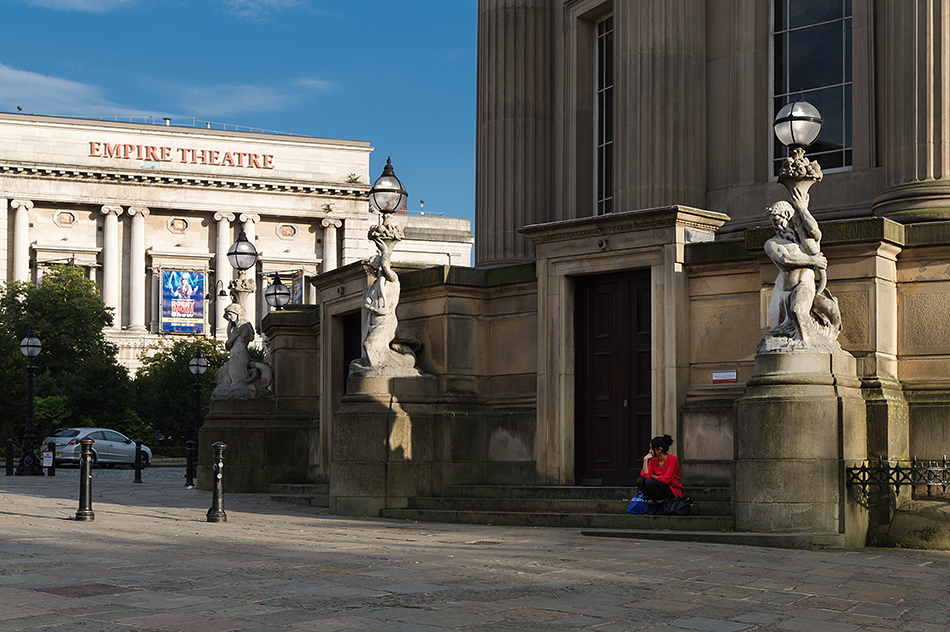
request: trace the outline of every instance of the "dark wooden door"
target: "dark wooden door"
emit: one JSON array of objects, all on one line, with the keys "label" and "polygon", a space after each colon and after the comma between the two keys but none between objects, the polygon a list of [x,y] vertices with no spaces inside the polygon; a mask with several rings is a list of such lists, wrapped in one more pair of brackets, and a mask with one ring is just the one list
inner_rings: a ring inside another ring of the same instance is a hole
[{"label": "dark wooden door", "polygon": [[628,486],[634,486],[640,470],[643,455],[648,451],[651,429],[651,328],[650,272],[648,269],[594,277],[579,277],[576,281],[575,344],[575,463],[577,483]]}]

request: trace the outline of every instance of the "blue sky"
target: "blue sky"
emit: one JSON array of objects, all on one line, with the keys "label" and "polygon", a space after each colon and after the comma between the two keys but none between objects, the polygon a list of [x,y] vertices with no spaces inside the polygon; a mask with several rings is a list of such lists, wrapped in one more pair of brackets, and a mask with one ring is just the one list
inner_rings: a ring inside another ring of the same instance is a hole
[{"label": "blue sky", "polygon": [[0,0],[0,111],[66,116],[120,116],[189,118],[311,136],[369,141],[375,148],[369,169],[373,180],[380,173],[388,155],[409,193],[409,209],[418,211],[420,198],[425,200],[425,211],[472,219],[474,211],[476,0]]}]

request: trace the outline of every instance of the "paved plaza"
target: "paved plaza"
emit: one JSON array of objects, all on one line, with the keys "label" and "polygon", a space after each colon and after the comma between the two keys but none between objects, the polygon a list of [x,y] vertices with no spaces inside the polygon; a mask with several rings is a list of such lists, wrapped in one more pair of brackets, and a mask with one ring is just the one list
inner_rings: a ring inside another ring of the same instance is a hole
[{"label": "paved plaza", "polygon": [[210,492],[184,489],[183,480],[162,477],[151,468],[140,485],[128,478],[98,476],[93,482],[95,522],[75,522],[79,491],[77,477],[0,477],[0,630],[227,632],[374,630],[394,632],[632,630],[730,632],[745,630],[788,630],[802,632],[849,632],[857,630],[900,630],[928,632],[950,631],[950,553],[912,550],[797,551],[735,546],[584,537],[574,529],[427,524],[330,516],[324,510],[276,503],[259,494],[226,494],[227,523],[211,524],[203,520],[211,502]]}]

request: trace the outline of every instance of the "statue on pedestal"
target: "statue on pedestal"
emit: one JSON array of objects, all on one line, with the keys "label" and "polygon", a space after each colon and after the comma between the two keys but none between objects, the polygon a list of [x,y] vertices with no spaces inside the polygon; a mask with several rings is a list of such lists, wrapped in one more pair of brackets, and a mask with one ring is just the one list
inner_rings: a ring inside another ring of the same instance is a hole
[{"label": "statue on pedestal", "polygon": [[808,189],[823,178],[819,164],[805,157],[804,145],[790,143],[790,155],[781,166],[778,179],[789,191],[792,202],[780,201],[768,207],[767,211],[777,234],[765,243],[765,252],[779,269],[769,306],[768,317],[769,328],[758,346],[757,353],[777,353],[803,351],[845,354],[837,339],[841,329],[841,317],[837,301],[827,289],[827,260],[820,250],[821,232],[816,221],[808,209],[809,199]]}]

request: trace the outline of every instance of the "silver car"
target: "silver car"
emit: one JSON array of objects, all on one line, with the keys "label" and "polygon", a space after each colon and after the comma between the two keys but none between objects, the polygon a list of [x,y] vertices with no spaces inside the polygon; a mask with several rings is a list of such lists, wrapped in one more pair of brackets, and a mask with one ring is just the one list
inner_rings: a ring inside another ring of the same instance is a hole
[{"label": "silver car", "polygon": [[[44,439],[43,451],[48,453],[51,442],[55,444],[54,464],[79,463],[81,452],[80,440],[88,438],[94,441],[92,447],[93,465],[97,464],[103,467],[112,467],[118,464],[126,464],[134,468],[135,454],[135,442],[116,431],[102,428],[63,428]],[[141,467],[145,468],[151,460],[152,456],[150,449],[142,445]]]}]

